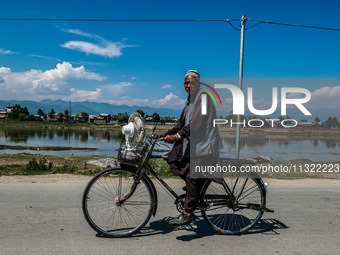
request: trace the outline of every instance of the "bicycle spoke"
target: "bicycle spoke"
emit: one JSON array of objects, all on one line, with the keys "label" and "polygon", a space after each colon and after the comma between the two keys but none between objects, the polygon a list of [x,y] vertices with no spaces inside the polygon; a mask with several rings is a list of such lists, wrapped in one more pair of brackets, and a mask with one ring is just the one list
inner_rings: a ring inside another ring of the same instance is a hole
[{"label": "bicycle spoke", "polygon": [[[149,186],[143,178],[134,190],[131,190],[133,184],[136,177],[134,172],[118,169],[113,169],[111,170],[106,170],[97,175],[89,184],[84,193],[83,198],[83,208],[85,217],[90,225],[92,227],[98,232],[104,235],[112,237],[128,236],[136,232],[146,224],[151,215],[151,209],[154,205],[153,200],[154,199]],[[119,204],[117,199],[129,193],[129,196]]]},{"label": "bicycle spoke", "polygon": [[[239,173],[235,174],[232,174],[230,178],[224,178],[224,185],[212,182],[204,188],[203,202],[205,206],[202,210],[202,214],[205,220],[216,230],[224,234],[231,234],[244,233],[253,227],[263,214],[260,210],[255,210],[248,206],[248,204],[258,204],[260,208],[265,205],[265,196],[257,181],[245,173]],[[232,197],[228,196],[230,193],[230,186],[233,195]]]}]

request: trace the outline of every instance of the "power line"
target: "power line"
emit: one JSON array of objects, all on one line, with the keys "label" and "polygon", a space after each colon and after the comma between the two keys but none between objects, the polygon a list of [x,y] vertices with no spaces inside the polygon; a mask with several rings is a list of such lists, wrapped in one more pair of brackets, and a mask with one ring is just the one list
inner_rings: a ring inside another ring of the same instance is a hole
[{"label": "power line", "polygon": [[[236,30],[241,31],[240,29],[235,27],[230,21],[225,21]],[[239,18],[238,20],[240,20]]]},{"label": "power line", "polygon": [[[230,25],[236,30],[240,31],[240,29],[234,26],[230,21],[239,21],[242,19],[153,19],[98,19],[64,18],[0,18],[0,21],[56,21],[79,22],[226,22]],[[246,30],[263,23],[268,24],[290,26],[306,28],[317,29],[336,31],[340,31],[340,28],[335,28],[315,26],[304,25],[284,23],[280,22],[266,21],[249,18],[245,18],[246,20],[259,22],[245,29]]]},{"label": "power line", "polygon": [[245,29],[246,30],[253,28],[253,27],[263,23],[259,22]]},{"label": "power line", "polygon": [[[264,21],[255,19],[247,18],[247,20],[259,22],[259,23],[256,24],[252,26],[252,27],[261,23],[271,24],[280,25],[290,26],[299,27],[315,29],[331,30],[334,31],[340,31],[340,28],[333,28],[325,27],[313,26],[305,25],[291,24],[278,22],[268,21]],[[250,26],[248,29],[251,28]]]},{"label": "power line", "polygon": [[239,20],[241,19],[167,19],[169,20],[163,19],[154,19],[156,20],[148,19],[85,19],[63,18],[0,18],[0,20],[17,21],[61,21],[82,22],[226,22]]}]

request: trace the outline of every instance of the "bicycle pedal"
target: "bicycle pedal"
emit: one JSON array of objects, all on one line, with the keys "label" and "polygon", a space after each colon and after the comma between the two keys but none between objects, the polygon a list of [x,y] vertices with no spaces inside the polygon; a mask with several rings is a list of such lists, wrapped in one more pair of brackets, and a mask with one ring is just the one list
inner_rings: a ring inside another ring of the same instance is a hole
[{"label": "bicycle pedal", "polygon": [[262,208],[261,211],[264,212],[274,213],[275,211],[271,209],[264,207],[266,208]]}]

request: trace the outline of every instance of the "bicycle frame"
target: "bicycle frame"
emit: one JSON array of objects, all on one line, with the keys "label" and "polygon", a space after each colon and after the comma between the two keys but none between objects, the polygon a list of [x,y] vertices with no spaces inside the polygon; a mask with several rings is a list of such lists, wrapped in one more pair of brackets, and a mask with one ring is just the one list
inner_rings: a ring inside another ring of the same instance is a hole
[{"label": "bicycle frame", "polygon": [[156,178],[162,186],[166,188],[169,192],[176,200],[180,199],[179,195],[171,189],[171,187],[160,177],[157,174],[148,163],[148,161],[152,158],[160,158],[165,159],[168,157],[164,156],[158,156],[152,155],[153,149],[157,142],[157,140],[153,140],[155,139],[151,137],[150,140],[151,147],[146,156],[145,160],[139,169],[140,172],[138,174],[138,181],[140,181],[142,177],[145,172],[145,167],[150,173],[150,174]]},{"label": "bicycle frame", "polygon": [[[138,176],[136,180],[129,191],[120,198],[118,203],[121,204],[129,198],[133,193],[138,185],[144,174],[148,171],[160,184],[162,186],[175,198],[175,204],[181,203],[183,206],[183,202],[178,194],[160,177],[157,174],[148,163],[151,158],[159,158],[166,159],[166,156],[160,156],[152,155],[154,148],[158,141],[162,141],[152,137],[154,135],[151,135],[149,142],[151,146],[146,156],[144,161],[137,171],[137,176]],[[220,204],[228,204],[232,202],[232,200],[238,199],[242,195],[243,191],[247,184],[247,180],[243,185],[240,192],[236,198],[234,195],[235,188],[238,182],[238,178],[237,178],[232,188],[226,183],[224,179],[223,180],[222,185],[225,191],[230,198],[228,201],[225,201],[214,203],[215,205]],[[268,195],[266,187],[262,179],[259,176],[255,177],[260,180],[261,187],[266,195]],[[250,208],[257,210],[269,212],[274,212],[267,208],[258,208],[251,205],[246,205]],[[211,205],[199,205],[198,208],[200,209],[205,206],[209,207]],[[209,179],[207,179],[203,186],[207,184],[206,183],[212,181]]]}]

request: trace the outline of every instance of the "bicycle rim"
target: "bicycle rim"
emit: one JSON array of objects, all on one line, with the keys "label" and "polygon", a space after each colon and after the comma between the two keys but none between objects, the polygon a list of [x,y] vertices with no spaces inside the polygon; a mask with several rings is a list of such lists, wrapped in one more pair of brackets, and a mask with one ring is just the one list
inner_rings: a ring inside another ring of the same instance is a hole
[{"label": "bicycle rim", "polygon": [[103,235],[109,237],[124,237],[129,236],[139,231],[147,223],[151,216],[152,210],[154,203],[154,195],[145,178],[141,180],[133,194],[125,201],[120,205],[116,202],[129,191],[136,177],[134,171],[119,169],[109,169],[103,171],[93,178],[85,189],[83,197],[83,209],[84,215],[88,223],[94,230]]},{"label": "bicycle rim", "polygon": [[216,231],[222,234],[241,234],[246,232],[253,228],[263,215],[261,209],[265,207],[265,194],[260,182],[259,179],[253,178],[245,173],[234,173],[224,179],[224,184],[220,184],[215,182],[207,182],[202,191],[201,201],[204,209],[201,211],[204,218],[211,227]]}]

